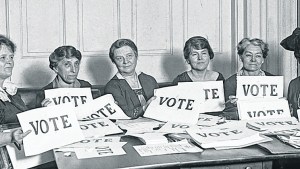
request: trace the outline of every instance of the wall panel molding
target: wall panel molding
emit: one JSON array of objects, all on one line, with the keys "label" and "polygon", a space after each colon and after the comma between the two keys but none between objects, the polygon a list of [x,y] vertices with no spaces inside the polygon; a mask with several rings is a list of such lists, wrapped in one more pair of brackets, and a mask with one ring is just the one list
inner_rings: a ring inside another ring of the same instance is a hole
[{"label": "wall panel molding", "polygon": [[[193,36],[198,36],[196,35],[202,36],[208,39],[215,53],[222,53],[222,17],[222,1],[220,0],[203,1],[193,0],[184,0],[184,40],[183,45],[186,40]],[[209,19],[207,18],[209,15]]]}]

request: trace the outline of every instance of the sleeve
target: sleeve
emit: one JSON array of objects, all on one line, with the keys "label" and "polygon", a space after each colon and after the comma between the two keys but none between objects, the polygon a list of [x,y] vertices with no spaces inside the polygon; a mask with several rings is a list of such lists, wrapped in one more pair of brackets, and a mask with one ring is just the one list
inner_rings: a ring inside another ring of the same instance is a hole
[{"label": "sleeve", "polygon": [[178,75],[174,80],[173,79],[172,85],[178,85],[179,79]]},{"label": "sleeve", "polygon": [[292,109],[292,112],[293,116],[297,117],[298,101],[297,93],[299,93],[295,90],[294,86],[295,88],[296,85],[293,80],[289,83],[288,90],[287,99]]},{"label": "sleeve", "polygon": [[105,86],[105,90],[104,93],[107,94],[112,94],[119,107],[123,110],[126,115],[134,119],[139,117],[143,115],[144,114],[144,110],[143,110],[142,106],[140,106],[134,107],[134,105],[130,106],[127,101],[125,96],[122,94],[122,90],[121,86],[114,84],[109,83]]},{"label": "sleeve", "polygon": [[36,102],[35,107],[36,108],[42,107],[41,103],[45,98],[44,90],[42,88],[41,90],[37,92],[36,98]]},{"label": "sleeve", "polygon": [[224,77],[220,72],[219,75],[217,79],[217,81],[221,81],[225,82],[225,78]]}]

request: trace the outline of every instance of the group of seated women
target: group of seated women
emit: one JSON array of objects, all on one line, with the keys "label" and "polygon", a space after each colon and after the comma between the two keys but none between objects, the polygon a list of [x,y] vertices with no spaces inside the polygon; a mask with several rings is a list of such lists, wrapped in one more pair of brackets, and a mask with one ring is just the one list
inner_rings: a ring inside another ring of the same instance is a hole
[{"label": "group of seated women", "polygon": [[[253,39],[245,38],[240,41],[237,46],[237,51],[239,58],[243,64],[241,70],[225,80],[222,73],[207,69],[210,62],[214,57],[214,53],[207,39],[200,36],[194,36],[186,41],[183,52],[185,61],[190,65],[191,69],[180,74],[173,81],[173,86],[181,82],[218,81],[224,81],[224,90],[226,105],[224,112],[236,112],[236,76],[273,76],[260,68],[268,55],[268,44],[260,39],[255,38]],[[159,87],[157,82],[154,77],[136,70],[136,66],[138,61],[138,49],[134,42],[128,39],[117,39],[111,46],[109,50],[109,58],[116,67],[118,71],[106,85],[103,94],[112,94],[117,104],[119,105],[126,115],[134,119],[142,116],[150,103],[155,97],[153,91]],[[49,66],[57,75],[49,84],[42,88],[41,92],[37,96],[37,102],[36,107],[40,107],[49,105],[51,99],[45,98],[44,90],[56,88],[78,88],[91,87],[91,83],[77,78],[82,57],[81,52],[72,46],[59,46],[49,57]],[[14,63],[13,59],[16,47],[13,42],[6,37],[1,35],[0,38],[0,124],[19,122],[18,121],[16,114],[23,111],[27,110],[26,106],[18,94],[15,86],[6,80],[11,76]],[[23,133],[18,131],[10,135],[9,142],[22,139],[28,132]],[[237,113],[231,113],[228,118],[233,119],[237,119]],[[299,93],[297,96],[297,102],[290,102],[298,107]],[[0,145],[6,144],[1,140]]]}]

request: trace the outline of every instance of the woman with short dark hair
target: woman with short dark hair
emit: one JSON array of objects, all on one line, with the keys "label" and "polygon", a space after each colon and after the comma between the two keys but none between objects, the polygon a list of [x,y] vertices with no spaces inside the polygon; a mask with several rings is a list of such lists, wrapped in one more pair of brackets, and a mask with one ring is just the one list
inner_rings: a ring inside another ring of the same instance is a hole
[{"label": "woman with short dark hair", "polygon": [[210,62],[214,57],[214,53],[207,39],[203,37],[199,36],[194,36],[187,40],[184,47],[184,58],[189,65],[191,66],[191,70],[183,72],[183,73],[179,75],[173,80],[173,84],[175,85],[179,82],[187,82],[206,81],[214,81],[219,80],[223,81],[225,80],[222,74],[221,73],[210,70],[207,69],[208,66]]},{"label": "woman with short dark hair", "polygon": [[36,103],[36,107],[46,106],[51,103],[50,99],[46,98],[45,100],[45,97],[44,90],[58,88],[77,88],[92,87],[90,83],[86,81],[78,79],[77,78],[79,71],[80,67],[80,63],[82,58],[81,52],[74,47],[72,46],[61,46],[57,48],[50,54],[49,59],[49,66],[57,75],[53,81],[41,89],[43,90],[37,94]]}]

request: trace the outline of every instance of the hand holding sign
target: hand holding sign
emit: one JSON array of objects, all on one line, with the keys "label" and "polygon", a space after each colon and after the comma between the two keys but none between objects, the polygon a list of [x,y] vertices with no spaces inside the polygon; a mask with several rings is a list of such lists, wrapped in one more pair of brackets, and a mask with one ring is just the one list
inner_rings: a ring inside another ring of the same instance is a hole
[{"label": "hand holding sign", "polygon": [[74,106],[70,103],[56,106],[44,107],[31,110],[21,113],[17,114],[19,120],[21,125],[22,129],[27,130],[32,130],[33,132],[23,139],[24,143],[25,155],[28,156],[39,154],[58,147],[75,142],[82,140],[84,137],[80,129],[76,116],[74,112]]}]

